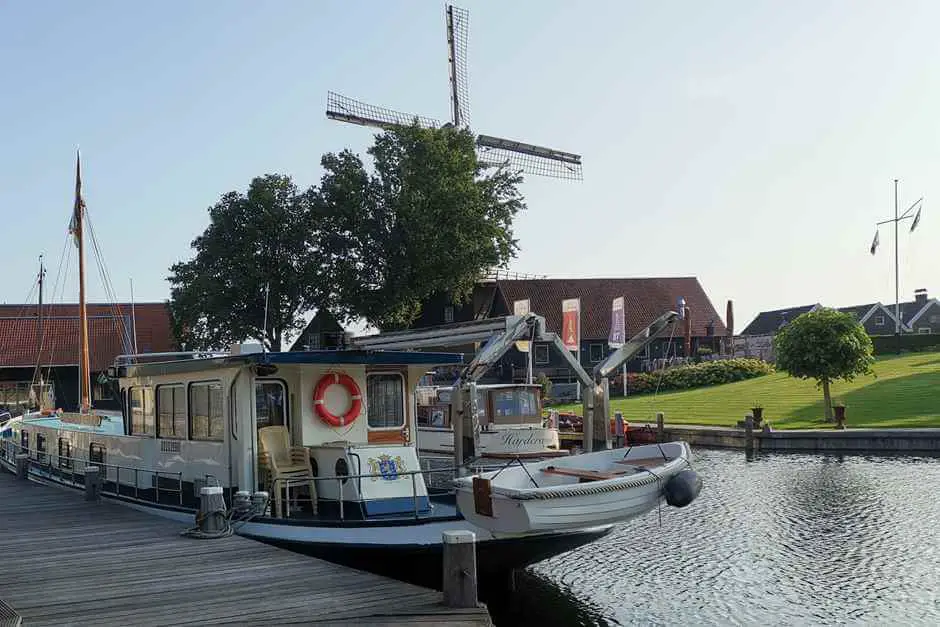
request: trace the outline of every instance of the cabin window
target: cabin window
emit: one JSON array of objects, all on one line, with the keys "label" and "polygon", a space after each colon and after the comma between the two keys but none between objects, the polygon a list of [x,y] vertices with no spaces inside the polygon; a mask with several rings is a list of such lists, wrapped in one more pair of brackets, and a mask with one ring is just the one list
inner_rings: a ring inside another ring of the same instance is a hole
[{"label": "cabin window", "polygon": [[110,383],[95,383],[93,386],[93,400],[98,401],[109,400],[113,400],[113,395]]},{"label": "cabin window", "polygon": [[89,464],[104,464],[105,456],[105,450],[103,446],[97,443],[91,443],[89,446]]},{"label": "cabin window", "polygon": [[368,426],[372,428],[401,428],[405,425],[404,406],[404,379],[400,374],[388,373],[381,374],[371,374],[367,376],[367,392]]},{"label": "cabin window", "polygon": [[66,438],[58,438],[58,457],[59,467],[65,469],[72,469],[71,448],[71,442]]},{"label": "cabin window", "polygon": [[41,463],[45,461],[46,445],[46,436],[41,433],[37,433],[36,438],[36,460]]},{"label": "cabin window", "polygon": [[255,395],[257,428],[261,428],[269,426],[288,426],[285,400],[286,394],[284,385],[281,381],[264,380],[255,382]]},{"label": "cabin window", "polygon": [[185,439],[187,418],[186,409],[185,391],[182,385],[175,385],[171,386],[157,386],[157,437],[171,439]]},{"label": "cabin window", "polygon": [[534,388],[510,388],[508,389],[497,389],[492,391],[492,422],[497,424],[542,423],[538,399],[538,390]]},{"label": "cabin window", "polygon": [[589,348],[590,359],[592,363],[598,363],[603,359],[604,355],[604,348],[603,344],[592,343]]},{"label": "cabin window", "polygon": [[129,400],[131,415],[130,435],[138,436],[154,436],[156,432],[155,423],[154,400],[153,390],[145,387],[134,387],[130,389]]},{"label": "cabin window", "polygon": [[452,425],[450,416],[451,408],[450,404],[444,403],[437,403],[429,405],[422,405],[417,408],[417,423],[419,426],[439,428],[448,428]]},{"label": "cabin window", "polygon": [[534,348],[535,349],[534,356],[534,363],[542,365],[549,363],[549,349],[548,345],[542,344],[536,344]]},{"label": "cabin window", "polygon": [[222,399],[222,390],[220,382],[192,383],[189,388],[189,403],[190,439],[197,440],[222,441],[224,437],[224,429]]}]

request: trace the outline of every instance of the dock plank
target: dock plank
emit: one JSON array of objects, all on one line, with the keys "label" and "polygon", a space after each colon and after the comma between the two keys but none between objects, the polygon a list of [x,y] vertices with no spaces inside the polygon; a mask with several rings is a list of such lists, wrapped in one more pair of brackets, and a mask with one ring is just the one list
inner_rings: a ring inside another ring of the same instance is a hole
[{"label": "dock plank", "polygon": [[2,600],[20,615],[24,625],[78,625],[305,624],[415,625],[443,624],[472,627],[492,625],[486,609],[453,609],[444,606],[439,592],[294,553],[242,537],[202,540],[180,536],[181,524],[113,503],[88,503],[81,493],[17,479],[0,470],[0,553],[5,573]]}]

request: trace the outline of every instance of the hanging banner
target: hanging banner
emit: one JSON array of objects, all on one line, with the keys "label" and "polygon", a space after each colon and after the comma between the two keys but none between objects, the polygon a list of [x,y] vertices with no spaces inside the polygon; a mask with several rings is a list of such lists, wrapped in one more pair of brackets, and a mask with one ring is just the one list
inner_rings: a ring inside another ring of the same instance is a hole
[{"label": "hanging banner", "polygon": [[568,299],[562,301],[562,312],[563,316],[562,325],[562,340],[566,349],[573,352],[578,356],[580,352],[580,298]]},{"label": "hanging banner", "polygon": [[612,300],[612,308],[611,325],[608,343],[611,348],[620,348],[626,342],[625,335],[625,312],[624,297],[620,296]]},{"label": "hanging banner", "polygon": [[[530,303],[529,299],[514,301],[513,308],[514,315],[519,316],[523,316],[530,313]],[[529,351],[530,345],[530,341],[517,341],[515,344],[516,349],[521,352],[526,353]]]}]

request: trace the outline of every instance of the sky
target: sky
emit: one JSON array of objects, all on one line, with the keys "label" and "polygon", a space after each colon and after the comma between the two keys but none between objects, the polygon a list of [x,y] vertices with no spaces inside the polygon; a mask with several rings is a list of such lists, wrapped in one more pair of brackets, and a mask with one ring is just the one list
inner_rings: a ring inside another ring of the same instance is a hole
[{"label": "sky", "polygon": [[[877,221],[894,217],[894,178],[898,178],[900,211],[924,196],[923,218],[917,231],[900,230],[902,301],[920,287],[940,295],[940,48],[936,36],[940,2],[837,0],[677,2],[522,0],[464,0],[470,12],[469,65],[471,126],[475,131],[580,153],[584,164],[583,182],[530,177],[520,187],[529,208],[514,223],[521,249],[510,269],[555,277],[697,276],[722,317],[727,299],[733,299],[738,331],[760,311],[818,302],[834,306],[894,300],[893,227],[883,225],[877,255],[868,253]],[[288,174],[303,187],[319,182],[321,154],[351,148],[364,156],[375,130],[331,121],[324,116],[327,90],[383,106],[447,120],[450,112],[444,5],[427,1],[304,0],[134,3],[6,0],[0,4],[0,228],[5,244],[0,302],[25,302],[42,252],[56,300],[78,300],[73,252],[69,276],[60,271],[74,191],[75,150],[81,147],[84,196],[114,293],[121,300],[150,301],[167,299],[169,266],[192,256],[190,243],[208,224],[208,209],[224,192],[246,189],[252,177],[272,172]],[[109,300],[93,258],[89,258],[89,300]]]}]

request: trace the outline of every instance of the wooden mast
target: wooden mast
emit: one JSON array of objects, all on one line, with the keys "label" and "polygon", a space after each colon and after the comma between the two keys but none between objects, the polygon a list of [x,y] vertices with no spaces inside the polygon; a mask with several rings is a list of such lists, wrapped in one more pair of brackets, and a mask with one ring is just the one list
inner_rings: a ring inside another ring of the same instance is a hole
[{"label": "wooden mast", "polygon": [[77,241],[79,261],[79,311],[81,340],[80,361],[80,411],[84,412],[90,409],[91,403],[89,343],[87,313],[86,308],[83,228],[85,207],[81,191],[81,177],[80,152],[77,153],[76,183],[73,222],[73,230]]}]

